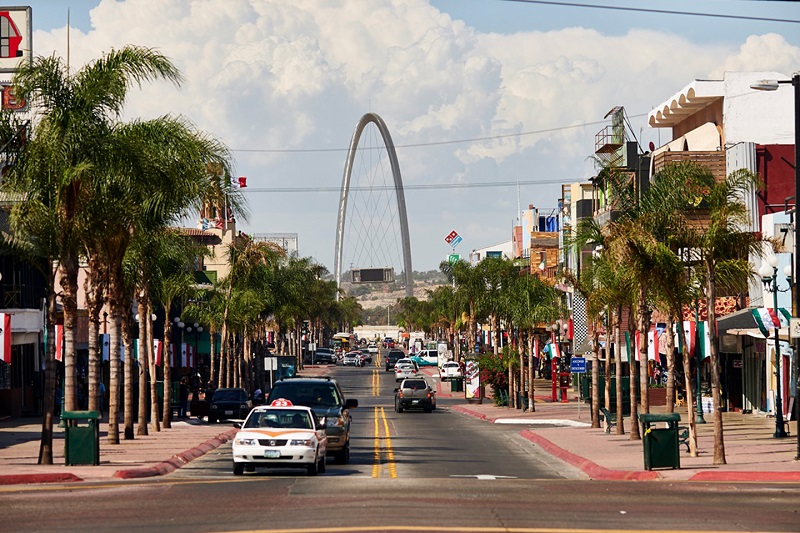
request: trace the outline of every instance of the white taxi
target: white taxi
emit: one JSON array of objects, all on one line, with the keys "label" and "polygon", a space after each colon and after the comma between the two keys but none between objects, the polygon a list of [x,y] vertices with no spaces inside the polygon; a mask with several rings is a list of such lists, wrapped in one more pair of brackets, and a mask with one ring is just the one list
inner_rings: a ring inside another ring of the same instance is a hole
[{"label": "white taxi", "polygon": [[251,472],[257,467],[305,468],[309,476],[324,472],[327,443],[325,427],[309,407],[293,405],[290,401],[282,398],[274,400],[270,405],[254,408],[240,427],[233,441],[233,475],[242,475],[246,469]]}]

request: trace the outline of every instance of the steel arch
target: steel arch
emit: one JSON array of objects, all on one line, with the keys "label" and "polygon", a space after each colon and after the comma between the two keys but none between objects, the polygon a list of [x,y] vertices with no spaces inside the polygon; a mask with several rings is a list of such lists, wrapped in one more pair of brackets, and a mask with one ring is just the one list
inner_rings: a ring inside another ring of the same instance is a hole
[{"label": "steel arch", "polygon": [[411,251],[405,200],[399,165],[394,145],[388,129],[380,116],[374,113],[368,113],[362,116],[355,129],[352,137],[344,170],[337,221],[334,274],[338,289],[340,287],[342,270],[341,266],[348,195],[353,164],[361,134],[368,123],[373,123],[379,129],[389,157],[393,176],[400,223],[406,285],[406,297],[413,297],[413,275],[411,259]]}]

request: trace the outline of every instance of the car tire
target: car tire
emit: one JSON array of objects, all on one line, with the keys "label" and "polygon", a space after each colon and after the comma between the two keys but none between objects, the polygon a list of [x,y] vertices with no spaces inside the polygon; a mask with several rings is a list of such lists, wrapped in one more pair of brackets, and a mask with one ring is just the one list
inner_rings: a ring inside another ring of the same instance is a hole
[{"label": "car tire", "polygon": [[312,476],[316,476],[318,472],[318,462],[314,461],[316,462],[307,465],[306,467],[307,471],[307,475]]},{"label": "car tire", "polygon": [[236,463],[236,461],[233,465],[233,473],[235,476],[239,476],[243,475],[245,466],[244,463]]},{"label": "car tire", "polygon": [[335,454],[335,459],[337,463],[342,464],[348,464],[350,457],[350,450],[349,439],[345,444],[344,448]]},{"label": "car tire", "polygon": [[431,413],[432,411],[432,407],[429,405],[427,405],[423,407],[423,411],[426,413]]},{"label": "car tire", "polygon": [[403,413],[404,410],[401,402],[397,401],[396,404],[396,412],[401,413]]}]

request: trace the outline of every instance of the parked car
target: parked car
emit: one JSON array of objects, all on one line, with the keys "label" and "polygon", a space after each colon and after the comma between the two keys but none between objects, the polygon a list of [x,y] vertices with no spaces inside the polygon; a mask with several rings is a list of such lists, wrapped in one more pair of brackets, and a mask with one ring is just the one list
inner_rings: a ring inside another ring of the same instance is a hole
[{"label": "parked car", "polygon": [[440,369],[440,381],[447,381],[456,379],[460,379],[463,377],[460,365],[454,361],[449,361],[444,363]]},{"label": "parked car", "polygon": [[401,413],[407,409],[422,409],[426,414],[436,408],[436,397],[435,392],[425,378],[414,378],[404,379],[399,387],[395,391],[395,411]]},{"label": "parked car", "polygon": [[277,399],[268,406],[260,406],[253,409],[243,424],[237,425],[240,429],[235,436],[232,444],[233,466],[233,475],[242,475],[245,470],[254,471],[256,467],[264,467],[305,468],[309,476],[325,472],[325,460],[327,449],[327,440],[325,426],[308,406],[294,406],[289,400]]},{"label": "parked car", "polygon": [[397,362],[399,360],[405,357],[405,353],[401,350],[397,349],[391,349],[384,358],[385,362],[385,369],[387,372],[392,370]]},{"label": "parked car", "polygon": [[289,401],[294,405],[299,405],[310,407],[326,426],[327,446],[327,455],[333,455],[335,461],[343,464],[348,462],[350,457],[350,432],[352,420],[350,410],[358,406],[358,400],[345,398],[337,382],[329,378],[287,378],[276,382],[273,387],[267,399],[268,404],[278,399],[284,399]]},{"label": "parked car", "polygon": [[335,364],[336,362],[335,353],[334,355],[333,349],[327,348],[319,348],[313,353],[312,357],[312,361],[316,364]]},{"label": "parked car", "polygon": [[220,420],[238,419],[243,421],[248,415],[252,407],[252,403],[247,393],[244,388],[217,388],[214,393],[209,407],[208,418],[208,423],[214,423]]}]

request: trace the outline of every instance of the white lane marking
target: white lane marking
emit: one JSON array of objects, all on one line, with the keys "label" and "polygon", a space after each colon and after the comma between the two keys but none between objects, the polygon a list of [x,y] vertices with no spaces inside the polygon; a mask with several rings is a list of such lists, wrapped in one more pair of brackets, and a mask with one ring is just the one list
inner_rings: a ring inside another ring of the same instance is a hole
[{"label": "white lane marking", "polygon": [[450,478],[475,478],[479,480],[486,480],[507,479],[518,479],[514,476],[500,476],[484,474],[479,475],[451,475]]}]

